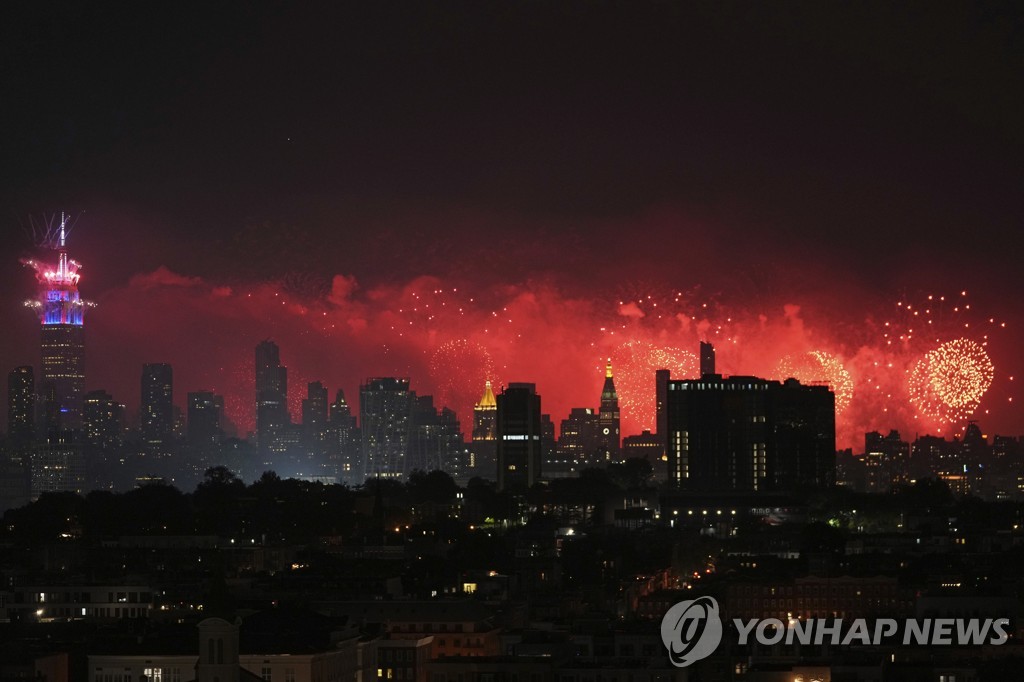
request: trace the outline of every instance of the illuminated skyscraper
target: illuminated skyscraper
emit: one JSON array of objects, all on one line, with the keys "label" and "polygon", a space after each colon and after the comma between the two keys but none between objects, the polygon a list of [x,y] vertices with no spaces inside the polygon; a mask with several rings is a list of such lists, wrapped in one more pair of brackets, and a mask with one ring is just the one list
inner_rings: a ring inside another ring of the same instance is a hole
[{"label": "illuminated skyscraper", "polygon": [[32,443],[35,433],[35,383],[33,366],[22,366],[14,369],[8,374],[8,436],[15,451],[23,449]]},{"label": "illuminated skyscraper", "polygon": [[541,397],[537,394],[535,383],[511,383],[497,397],[496,423],[497,447],[497,482],[499,490],[522,486],[531,487],[540,477],[543,458],[543,440],[541,412]]},{"label": "illuminated skyscraper", "polygon": [[409,389],[409,380],[405,378],[369,378],[360,388],[360,425],[364,479],[375,476],[386,477],[401,477],[407,473],[406,456],[409,445],[412,394]]},{"label": "illuminated skyscraper", "polygon": [[142,441],[150,445],[162,445],[171,442],[174,429],[173,381],[173,373],[171,365],[166,363],[151,363],[143,365],[141,384],[140,430]]},{"label": "illuminated skyscraper", "polygon": [[258,445],[261,451],[265,452],[269,446],[273,435],[282,430],[290,423],[287,404],[287,368],[280,364],[279,348],[273,341],[265,340],[257,345],[255,351],[256,421]]},{"label": "illuminated skyscraper", "polygon": [[78,290],[80,264],[68,258],[66,243],[65,221],[62,217],[59,234],[54,236],[53,245],[59,254],[55,267],[34,261],[25,262],[35,270],[41,289],[39,298],[26,302],[27,306],[34,308],[38,313],[41,324],[41,381],[44,398],[48,400],[46,431],[51,434],[63,429],[75,429],[81,425],[82,403],[84,384],[84,309],[87,303],[81,299]]},{"label": "illuminated skyscraper", "polygon": [[597,456],[605,462],[618,460],[620,456],[620,414],[617,394],[614,383],[611,361],[609,358],[606,367],[606,375],[601,395],[598,416],[598,440],[600,451]]},{"label": "illuminated skyscraper", "polygon": [[496,469],[496,414],[497,406],[491,383],[488,379],[485,384],[484,392],[479,402],[474,406],[472,440],[470,447],[469,475],[482,477],[488,479],[493,479]]}]

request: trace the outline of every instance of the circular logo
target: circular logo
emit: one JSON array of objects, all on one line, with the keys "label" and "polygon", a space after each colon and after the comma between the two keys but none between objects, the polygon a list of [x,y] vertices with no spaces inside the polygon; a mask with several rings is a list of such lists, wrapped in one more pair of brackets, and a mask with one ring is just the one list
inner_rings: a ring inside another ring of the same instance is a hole
[{"label": "circular logo", "polygon": [[662,640],[668,650],[671,662],[677,667],[685,667],[712,654],[721,642],[723,629],[717,602],[714,598],[706,596],[677,603],[669,609],[662,620],[661,629]]}]

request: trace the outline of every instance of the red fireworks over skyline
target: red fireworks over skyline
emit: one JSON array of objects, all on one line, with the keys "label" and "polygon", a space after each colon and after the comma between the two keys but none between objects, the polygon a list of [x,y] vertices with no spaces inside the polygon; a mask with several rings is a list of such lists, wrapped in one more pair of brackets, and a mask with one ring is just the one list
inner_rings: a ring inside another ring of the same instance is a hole
[{"label": "red fireworks over skyline", "polygon": [[[226,411],[243,436],[253,426],[251,347],[266,337],[277,341],[290,374],[289,404],[297,418],[307,381],[321,380],[333,395],[342,386],[353,408],[358,410],[357,386],[369,376],[407,376],[418,394],[434,394],[436,405],[452,407],[466,424],[488,378],[497,387],[512,380],[536,382],[546,410],[557,423],[572,407],[597,405],[606,357],[612,358],[625,435],[654,427],[655,370],[669,368],[674,379],[697,377],[697,342],[709,339],[716,347],[719,373],[828,383],[837,396],[837,432],[840,445],[856,445],[865,430],[903,428],[915,432],[956,433],[964,417],[986,414],[998,385],[1000,398],[1011,402],[1012,377],[1000,379],[1000,355],[989,345],[1006,322],[983,314],[960,293],[956,305],[938,295],[934,308],[899,300],[892,318],[869,316],[858,337],[833,316],[783,300],[748,309],[726,303],[728,296],[664,287],[643,295],[598,298],[568,295],[552,282],[533,282],[483,289],[447,284],[432,276],[365,289],[351,276],[336,275],[328,292],[300,293],[277,282],[231,287],[162,269],[134,278],[129,286],[107,292],[101,300],[103,313],[90,321],[90,383],[126,396],[131,406],[135,381],[116,382],[136,363],[162,361],[174,363],[179,400],[189,390],[214,387],[225,396]],[[922,390],[943,382],[969,393],[959,406],[949,389]],[[931,353],[958,338],[973,342],[985,357],[963,344],[947,347],[939,361]]]}]

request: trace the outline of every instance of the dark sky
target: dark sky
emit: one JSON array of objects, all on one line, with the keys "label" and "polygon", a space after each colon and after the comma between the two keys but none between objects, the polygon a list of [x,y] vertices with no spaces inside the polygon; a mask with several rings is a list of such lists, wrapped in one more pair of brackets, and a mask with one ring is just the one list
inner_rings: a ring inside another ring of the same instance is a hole
[{"label": "dark sky", "polygon": [[[102,321],[104,299],[126,295],[133,277],[165,269],[237,292],[272,281],[311,304],[322,298],[336,274],[354,277],[366,307],[426,275],[502,300],[547,286],[565,300],[609,300],[644,289],[714,292],[751,320],[792,302],[819,313],[820,339],[849,358],[861,344],[842,338],[844,328],[874,324],[904,292],[968,289],[1003,319],[1022,318],[1019,233],[1024,206],[1024,12],[1018,3],[730,3],[610,2],[322,3],[315,10],[292,3],[139,3],[117,6],[59,1],[0,9],[0,216],[5,222],[0,281],[10,331],[0,346],[5,365],[34,361],[35,331],[16,306],[33,291],[31,278],[16,262],[32,245],[21,228],[31,216],[67,209],[81,214],[72,245],[85,266],[82,291],[102,304],[91,316],[113,348],[129,323],[148,330],[144,317]],[[384,367],[334,372],[354,392],[351,376],[392,371]],[[92,372],[90,385],[118,385]],[[416,351],[429,353],[438,329]]]}]

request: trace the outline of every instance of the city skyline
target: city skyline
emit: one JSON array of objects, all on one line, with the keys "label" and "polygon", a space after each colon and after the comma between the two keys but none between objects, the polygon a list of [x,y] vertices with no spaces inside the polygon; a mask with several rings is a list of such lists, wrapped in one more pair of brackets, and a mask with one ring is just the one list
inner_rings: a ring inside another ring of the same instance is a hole
[{"label": "city skyline", "polygon": [[[910,392],[907,382],[928,354],[961,337],[983,344],[994,367],[992,382],[974,414],[990,433],[1022,431],[1013,384],[1023,372],[1017,232],[1024,205],[1020,191],[1023,54],[1014,37],[1018,8],[784,7],[645,5],[629,7],[514,6],[494,14],[461,3],[399,11],[358,3],[317,11],[301,8],[215,9],[202,16],[158,10],[10,8],[4,44],[19,67],[10,80],[11,101],[32,102],[3,112],[0,211],[10,229],[0,244],[0,263],[41,256],[18,227],[62,209],[78,219],[71,246],[84,268],[83,293],[100,305],[89,318],[86,390],[105,389],[127,405],[135,405],[134,368],[155,361],[175,365],[179,409],[188,390],[212,389],[225,398],[225,414],[244,431],[252,429],[247,359],[258,340],[274,338],[297,386],[318,380],[351,394],[371,376],[407,376],[467,420],[483,380],[536,382],[555,417],[590,402],[608,356],[617,366],[624,435],[652,425],[653,405],[631,377],[658,357],[682,376],[700,340],[715,343],[722,373],[776,377],[784,367],[840,374],[840,444],[871,430],[955,434],[965,418]],[[34,322],[16,309],[35,290],[18,267],[0,267],[0,304],[7,332],[0,340],[0,359],[6,368],[37,364]],[[934,340],[909,331],[916,311],[929,309],[929,295],[948,304],[933,311]],[[886,322],[914,337],[892,353]],[[472,369],[457,383],[443,376],[453,362]],[[965,290],[972,311],[949,311]],[[298,415],[302,392],[290,392],[290,412]]]},{"label": "city skyline", "polygon": [[[673,379],[698,379],[707,342],[718,346],[711,354],[723,357],[721,373],[828,384],[837,394],[837,432],[839,448],[852,447],[868,431],[893,428],[920,435],[958,436],[970,420],[986,422],[1000,396],[1012,405],[1014,375],[995,374],[990,343],[1003,350],[995,360],[1010,359],[1005,321],[980,313],[966,291],[899,301],[891,318],[871,325],[877,338],[861,346],[849,357],[827,350],[832,344],[808,348],[814,335],[799,306],[787,305],[774,321],[761,315],[756,322],[731,315],[728,307],[710,298],[711,306],[683,292],[661,291],[665,298],[620,299],[610,319],[619,327],[600,327],[587,347],[585,335],[576,335],[571,365],[577,375],[565,373],[563,354],[547,366],[559,368],[548,376],[570,378],[567,382],[535,380],[555,397],[546,411],[558,418],[592,401],[581,394],[588,381],[598,387],[607,360],[624,370],[622,419],[628,435],[655,429],[655,370],[670,369]],[[544,354],[524,352],[509,305],[486,316],[473,295],[438,288],[433,278],[420,278],[418,285],[391,292],[390,308],[373,311],[371,300],[359,302],[348,279],[336,275],[330,293],[301,304],[301,294],[281,291],[276,284],[265,284],[243,298],[260,300],[249,311],[254,317],[268,299],[285,307],[273,322],[289,338],[308,337],[296,345],[309,351],[311,331],[326,345],[337,333],[337,319],[354,311],[364,315],[346,330],[354,339],[375,313],[377,326],[386,324],[398,344],[364,344],[360,350],[379,361],[408,336],[405,352],[421,350],[426,361],[390,364],[391,372],[371,372],[350,364],[342,374],[359,384],[370,376],[410,376],[420,391],[434,395],[439,407],[449,407],[459,415],[469,415],[487,380],[499,388],[517,377],[498,353],[513,355],[526,367],[543,364]],[[225,417],[239,428],[240,437],[258,431],[258,409],[251,409],[253,397],[261,401],[247,361],[234,361],[230,374],[208,375],[179,393],[174,407],[187,410],[186,393],[213,387],[225,396]],[[185,280],[164,271],[137,287],[151,296],[155,289],[190,289],[202,299],[236,299],[242,295],[229,289],[212,290],[199,280]],[[974,390],[981,399],[946,405],[944,396],[925,396],[919,387],[930,382],[929,371],[960,391],[962,382],[981,382]],[[125,386],[121,363],[116,373],[89,380],[85,390],[113,389],[133,416],[139,401]],[[550,313],[548,305],[565,305],[561,300],[540,301],[529,292],[519,292],[511,303],[525,313],[536,334],[537,317]],[[336,358],[319,365],[293,365],[299,387],[338,373]],[[437,343],[445,326],[465,324],[466,316],[484,332]],[[966,366],[954,365],[955,381],[930,368],[935,357],[966,358]],[[289,418],[299,424],[303,398],[301,390],[286,395]],[[594,312],[575,310],[577,316],[556,327],[560,334]],[[274,347],[274,363],[285,372],[278,347],[265,334],[260,346]],[[986,430],[1009,435],[1022,428],[1018,422],[1005,422],[1007,427]],[[913,340],[915,324],[928,330],[925,340]],[[742,371],[739,363],[750,361],[759,371]],[[353,389],[344,379],[328,386]],[[546,346],[550,337],[540,335],[534,342]],[[593,356],[598,360],[592,370],[585,363]],[[527,368],[518,376],[534,379]],[[175,356],[172,350],[156,354],[162,357]],[[149,348],[155,339],[140,338]],[[186,375],[195,370],[184,363]],[[37,261],[26,261],[38,270]]]}]

